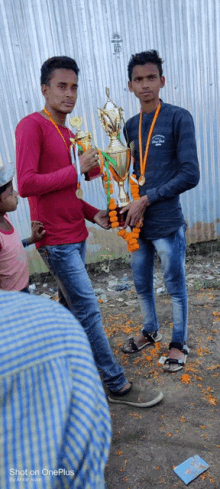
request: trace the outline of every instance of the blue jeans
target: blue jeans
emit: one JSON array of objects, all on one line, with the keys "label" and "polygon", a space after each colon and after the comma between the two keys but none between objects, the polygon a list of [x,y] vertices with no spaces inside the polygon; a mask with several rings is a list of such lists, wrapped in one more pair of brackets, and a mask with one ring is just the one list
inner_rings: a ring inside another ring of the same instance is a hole
[{"label": "blue jeans", "polygon": [[186,248],[185,233],[186,225],[180,227],[177,231],[169,235],[165,238],[154,240],[139,240],[140,247],[133,255],[132,267],[134,283],[140,300],[141,309],[144,325],[143,330],[148,333],[156,332],[159,328],[156,312],[156,306],[153,285],[153,274],[155,250],[159,256],[164,273],[164,279],[167,290],[171,297],[173,326],[172,342],[178,343],[180,347],[187,342],[187,318],[188,314],[187,293],[185,279],[185,254]]},{"label": "blue jeans", "polygon": [[[87,334],[96,364],[97,368],[101,370],[103,374],[103,380],[112,391],[118,391],[127,383],[123,369],[116,361],[111,350],[109,343],[103,328],[99,305],[90,280],[85,267],[86,253],[86,241],[79,243],[67,244],[52,246],[46,246],[47,257],[50,267],[55,275],[57,276],[64,287],[68,305],[71,311],[81,324]],[[41,254],[43,258],[43,248]]]}]

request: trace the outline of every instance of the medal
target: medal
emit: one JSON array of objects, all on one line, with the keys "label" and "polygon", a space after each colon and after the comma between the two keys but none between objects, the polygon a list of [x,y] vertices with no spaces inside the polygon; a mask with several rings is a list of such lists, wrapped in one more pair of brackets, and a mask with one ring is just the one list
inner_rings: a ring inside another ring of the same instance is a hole
[{"label": "medal", "polygon": [[143,186],[145,182],[145,176],[144,176],[146,168],[147,161],[149,150],[151,138],[161,107],[161,100],[158,105],[152,121],[147,139],[145,150],[144,159],[143,156],[142,135],[142,121],[143,115],[142,111],[140,112],[139,123],[139,145],[140,165],[140,176],[138,181],[140,186]]},{"label": "medal", "polygon": [[83,197],[83,190],[79,187],[78,189],[77,187],[76,194],[76,195],[78,199],[82,199]]},{"label": "medal", "polygon": [[139,185],[142,186],[145,184],[145,176],[144,175],[140,175],[140,176],[138,180]]}]

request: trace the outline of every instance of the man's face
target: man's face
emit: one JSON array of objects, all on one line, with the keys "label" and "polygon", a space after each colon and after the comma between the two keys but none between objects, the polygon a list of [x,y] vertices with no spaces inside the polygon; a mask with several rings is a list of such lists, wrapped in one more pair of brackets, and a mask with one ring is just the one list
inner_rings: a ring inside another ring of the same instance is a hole
[{"label": "man's face", "polygon": [[151,63],[148,63],[144,65],[136,65],[133,69],[132,76],[132,80],[128,82],[129,90],[134,93],[139,100],[140,100],[141,104],[150,102],[159,98],[159,90],[164,86],[165,82],[165,78],[160,76],[159,71],[157,66]]},{"label": "man's face", "polygon": [[42,85],[42,92],[46,100],[48,110],[52,109],[57,112],[65,114],[71,113],[75,105],[77,98],[78,78],[74,71],[65,69],[56,69],[53,73],[53,75],[49,83],[49,86],[45,85]]},{"label": "man's face", "polygon": [[16,210],[18,203],[18,192],[16,192],[13,188],[13,184],[11,180],[9,187],[1,194],[0,195],[0,212],[4,213],[11,212],[15,210]]}]

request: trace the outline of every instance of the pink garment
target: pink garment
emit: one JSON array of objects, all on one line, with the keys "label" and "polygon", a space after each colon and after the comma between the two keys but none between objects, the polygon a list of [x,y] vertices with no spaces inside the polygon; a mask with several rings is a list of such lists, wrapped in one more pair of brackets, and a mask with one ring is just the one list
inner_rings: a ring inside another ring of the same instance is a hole
[{"label": "pink garment", "polygon": [[[8,291],[20,291],[28,286],[29,278],[29,272],[28,267],[27,256],[23,246],[20,239],[18,232],[11,226],[11,230],[7,231],[0,230],[0,289]],[[4,216],[8,221],[11,224],[9,220],[7,216]]]}]

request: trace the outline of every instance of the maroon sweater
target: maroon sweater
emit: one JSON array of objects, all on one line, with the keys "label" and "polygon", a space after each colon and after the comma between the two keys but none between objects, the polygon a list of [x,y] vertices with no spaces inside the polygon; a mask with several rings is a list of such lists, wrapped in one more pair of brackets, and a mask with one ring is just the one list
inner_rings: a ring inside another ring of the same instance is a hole
[{"label": "maroon sweater", "polygon": [[[22,119],[16,129],[16,158],[18,190],[21,197],[28,197],[30,207],[31,219],[43,222],[46,232],[45,238],[36,244],[37,248],[46,245],[55,245],[82,242],[89,235],[85,225],[85,218],[93,223],[93,217],[99,210],[76,197],[77,181],[77,173],[71,162],[70,154],[63,140],[54,125],[37,112]],[[70,137],[74,137],[70,130],[59,125],[60,130],[69,148],[70,142]]]}]

